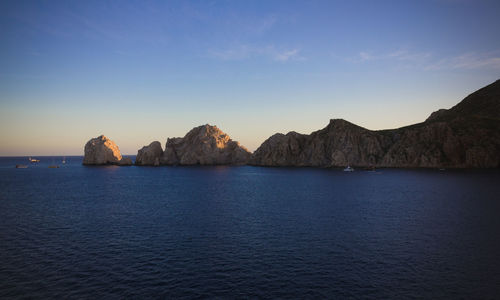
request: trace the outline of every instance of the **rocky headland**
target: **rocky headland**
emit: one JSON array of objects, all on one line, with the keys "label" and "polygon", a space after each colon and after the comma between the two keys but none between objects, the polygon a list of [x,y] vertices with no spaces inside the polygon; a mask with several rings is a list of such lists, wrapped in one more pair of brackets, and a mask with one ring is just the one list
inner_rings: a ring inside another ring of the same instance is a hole
[{"label": "rocky headland", "polygon": [[308,135],[291,132],[287,134],[275,134],[265,141],[253,154],[250,164],[262,166],[294,166],[339,167],[348,165],[363,167],[418,167],[441,168],[500,168],[500,80],[473,93],[451,109],[442,109],[432,113],[425,122],[397,129],[374,131],[363,128],[341,119],[334,119],[324,128]]},{"label": "rocky headland", "polygon": [[87,142],[84,148],[84,154],[83,165],[116,165],[125,166],[132,165],[132,160],[126,157],[122,157],[122,156],[118,147],[114,142],[103,135],[92,139]]}]

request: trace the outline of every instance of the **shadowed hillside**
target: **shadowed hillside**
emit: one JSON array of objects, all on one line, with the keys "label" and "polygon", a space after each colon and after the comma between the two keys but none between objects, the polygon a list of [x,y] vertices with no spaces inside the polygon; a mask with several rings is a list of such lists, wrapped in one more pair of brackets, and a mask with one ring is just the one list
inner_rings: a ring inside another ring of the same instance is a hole
[{"label": "shadowed hillside", "polygon": [[300,166],[337,167],[349,165],[358,166],[393,167],[470,167],[491,168],[500,167],[500,79],[468,96],[458,104],[449,110],[442,109],[433,113],[425,122],[391,130],[371,131],[341,119],[333,120],[324,128],[307,135],[291,132],[285,135],[275,134],[265,141],[253,154],[251,164],[266,166]]}]

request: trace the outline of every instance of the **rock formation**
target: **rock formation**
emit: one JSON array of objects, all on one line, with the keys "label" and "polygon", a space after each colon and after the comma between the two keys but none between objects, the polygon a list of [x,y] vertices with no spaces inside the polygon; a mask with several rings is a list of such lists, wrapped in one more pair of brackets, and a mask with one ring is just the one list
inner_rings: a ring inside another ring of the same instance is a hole
[{"label": "rock formation", "polygon": [[84,149],[84,156],[83,165],[132,165],[132,161],[130,158],[122,157],[122,156],[118,147],[115,143],[103,135],[92,139],[87,142]]},{"label": "rock formation", "polygon": [[275,134],[265,141],[254,153],[250,163],[254,165],[271,166],[314,166],[323,167],[352,165],[357,166],[398,167],[487,167],[491,168],[500,167],[500,80],[475,92],[451,109],[434,112],[425,122],[393,130],[371,131],[340,119],[331,120],[328,126],[309,135],[292,132],[285,135]]},{"label": "rock formation", "polygon": [[197,127],[188,132],[183,138],[169,138],[166,143],[165,150],[159,162],[164,165],[215,165],[238,164],[246,164],[251,156],[249,152],[237,142],[231,140],[229,136],[216,127],[209,124]]},{"label": "rock formation", "polygon": [[299,134],[295,132],[291,132],[285,135],[281,134],[275,134],[267,140],[257,149],[252,158],[251,164],[270,166],[310,166],[321,167],[355,165],[355,166],[366,165],[364,166],[374,165],[383,156],[384,150],[390,143],[389,139],[374,132],[360,127],[341,119],[330,120],[330,124],[325,128],[309,135]]},{"label": "rock formation", "polygon": [[122,157],[122,158],[117,164],[117,165],[122,166],[131,166],[133,163],[132,159],[128,157]]},{"label": "rock formation", "polygon": [[[421,167],[444,168],[464,168],[468,167],[495,168],[500,167],[500,80],[473,93],[451,109],[441,109],[431,114],[424,122],[396,129],[375,131],[366,129],[341,119],[332,119],[326,127],[308,135],[291,132],[287,134],[276,134],[267,139],[252,155],[244,148],[215,126],[205,125],[194,128],[182,138],[168,138],[163,152],[160,143],[156,141],[138,151],[136,165],[204,165],[249,164],[263,166],[303,166],[326,167],[360,166],[373,167]],[[117,145],[103,135],[87,142],[83,164],[88,165],[114,164],[119,165],[132,165],[131,158],[122,158]]]},{"label": "rock formation", "polygon": [[138,151],[136,158],[135,164],[138,165],[160,166],[160,159],[163,153],[163,151],[160,142],[156,141],[153,141],[149,146],[145,146],[139,150]]}]

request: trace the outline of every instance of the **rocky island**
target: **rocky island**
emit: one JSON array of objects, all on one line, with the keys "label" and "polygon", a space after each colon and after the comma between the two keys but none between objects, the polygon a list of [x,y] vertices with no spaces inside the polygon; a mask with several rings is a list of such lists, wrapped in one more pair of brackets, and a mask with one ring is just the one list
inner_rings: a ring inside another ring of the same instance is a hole
[{"label": "rocky island", "polygon": [[146,146],[145,146],[139,150],[138,151],[136,158],[135,165],[142,166],[159,166],[160,164],[160,159],[163,153],[160,142],[156,141],[155,141]]},{"label": "rocky island", "polygon": [[[259,166],[300,166],[323,167],[343,167],[347,165],[358,167],[413,167],[440,168],[500,168],[500,79],[468,96],[458,104],[450,109],[441,109],[431,114],[424,122],[396,129],[372,131],[341,119],[332,119],[326,127],[310,134],[301,134],[293,131],[286,134],[277,133],[268,138],[253,154],[215,126],[206,124],[193,129],[181,138],[168,138],[163,152],[160,142],[156,141],[138,151],[135,164],[139,166],[180,165],[238,165],[247,164]],[[121,157],[118,147],[103,135],[89,141],[85,146],[84,164],[105,164],[128,165],[132,163],[129,159]]]},{"label": "rocky island", "polygon": [[148,166],[171,165],[236,165],[247,164],[252,154],[237,142],[230,139],[230,137],[215,126],[207,124],[195,128],[190,131],[182,138],[168,138],[165,147],[165,151],[162,150],[160,142],[156,141],[152,142],[149,146],[145,146],[139,150],[137,156],[135,164],[139,166],[150,165]]},{"label": "rocky island", "polygon": [[132,161],[130,158],[122,157],[122,156],[118,147],[115,143],[103,135],[92,139],[87,142],[84,148],[84,156],[83,165],[116,165],[125,166],[132,165]]},{"label": "rocky island", "polygon": [[230,137],[215,126],[206,124],[195,128],[190,131],[182,138],[169,138],[166,143],[165,150],[159,162],[163,165],[236,165],[246,164],[251,157],[251,153],[237,142],[230,139]]}]

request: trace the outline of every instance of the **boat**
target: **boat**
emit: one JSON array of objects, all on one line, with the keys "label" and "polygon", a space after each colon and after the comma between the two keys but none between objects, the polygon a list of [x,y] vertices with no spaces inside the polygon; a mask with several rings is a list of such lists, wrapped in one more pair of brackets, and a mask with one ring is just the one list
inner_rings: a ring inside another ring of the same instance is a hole
[{"label": "boat", "polygon": [[66,162],[65,156],[64,158],[63,156],[62,164],[65,164]]},{"label": "boat", "polygon": [[59,165],[55,164],[55,158],[52,158],[52,164],[47,167],[50,168],[59,168]]},{"label": "boat", "polygon": [[342,171],[347,172],[353,172],[354,170],[352,167],[348,166]]},{"label": "boat", "polygon": [[28,168],[28,166],[26,165],[20,164],[16,164],[16,168]]},{"label": "boat", "polygon": [[29,161],[32,163],[36,163],[41,161],[40,160],[35,158],[29,157]]}]

